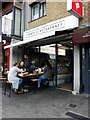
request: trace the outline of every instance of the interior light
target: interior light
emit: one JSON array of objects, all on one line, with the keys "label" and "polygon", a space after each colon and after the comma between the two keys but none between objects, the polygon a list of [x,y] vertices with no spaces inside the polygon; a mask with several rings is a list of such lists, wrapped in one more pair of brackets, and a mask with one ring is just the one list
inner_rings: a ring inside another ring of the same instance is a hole
[{"label": "interior light", "polygon": [[59,47],[63,45],[61,44],[59,44]]}]

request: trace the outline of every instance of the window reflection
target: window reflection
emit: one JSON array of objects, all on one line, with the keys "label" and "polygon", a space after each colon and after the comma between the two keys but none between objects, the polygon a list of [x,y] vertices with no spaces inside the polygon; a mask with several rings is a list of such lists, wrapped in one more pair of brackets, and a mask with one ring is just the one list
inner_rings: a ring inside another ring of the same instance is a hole
[{"label": "window reflection", "polygon": [[14,34],[18,36],[21,36],[21,10],[17,8],[15,8],[15,33]]},{"label": "window reflection", "polygon": [[10,36],[12,31],[12,27],[13,17],[13,12],[12,11],[8,13],[3,16],[2,17],[2,33],[7,35]]}]

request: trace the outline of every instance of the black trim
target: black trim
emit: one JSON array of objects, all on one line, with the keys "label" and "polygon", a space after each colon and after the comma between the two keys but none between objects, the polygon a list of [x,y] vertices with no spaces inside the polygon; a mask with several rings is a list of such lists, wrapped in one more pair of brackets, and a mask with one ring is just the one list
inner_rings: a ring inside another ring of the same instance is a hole
[{"label": "black trim", "polygon": [[12,8],[13,16],[12,15],[13,19],[11,27],[11,36],[14,32],[14,7]]},{"label": "black trim", "polygon": [[[41,6],[43,3],[47,3],[44,1],[45,2],[41,1],[43,2],[39,1],[41,2],[34,2],[29,5],[31,8],[31,21],[30,22],[37,20],[45,16],[47,15],[41,15],[40,17],[40,12]],[[32,19],[32,8],[36,5],[38,4],[39,6],[39,17],[35,19]]]},{"label": "black trim", "polygon": [[82,78],[82,62],[83,58],[81,57],[83,57],[82,52],[82,45],[80,45],[80,87],[79,91],[80,93],[84,92],[84,86]]},{"label": "black trim", "polygon": [[22,41],[23,38],[21,36],[15,35],[11,35],[12,39],[17,39]]},{"label": "black trim", "polygon": [[11,42],[11,37],[6,36],[6,34],[2,34],[2,41],[5,40],[8,42]]},{"label": "black trim", "polygon": [[[14,7],[14,19],[13,17],[14,22],[13,25],[14,23],[13,32],[12,36],[14,34],[15,36],[15,21],[16,9],[20,10],[20,28],[19,33],[20,31],[19,35],[21,36],[21,20],[22,22],[21,16],[22,18],[21,13],[21,9],[15,6]],[[17,34],[16,36],[18,36]]]},{"label": "black trim", "polygon": [[15,34],[15,7],[14,5],[13,12],[13,34],[11,35]]},{"label": "black trim", "polygon": [[39,45],[39,65],[37,66],[40,66],[40,57],[41,59],[40,55],[41,47]]},{"label": "black trim", "polygon": [[21,29],[22,23],[22,9],[20,9],[20,37],[22,35],[21,32],[21,31],[22,27]]},{"label": "black trim", "polygon": [[45,16],[42,16],[36,19],[32,20],[32,15],[31,17],[31,21],[27,22],[29,23],[33,22],[42,18],[48,15],[43,15]]},{"label": "black trim", "polygon": [[56,52],[55,56],[56,54],[55,65],[56,63],[55,68],[55,87],[57,87],[57,63],[58,53],[57,52],[58,46],[56,42],[55,47],[55,54]]},{"label": "black trim", "polygon": [[9,9],[9,10],[2,14],[2,16],[6,15],[12,11],[13,11],[13,5],[12,8]]},{"label": "black trim", "polygon": [[66,115],[79,120],[90,120],[90,118],[87,117],[79,114],[78,113],[68,112],[67,111]]},{"label": "black trim", "polygon": [[28,5],[32,7],[37,4],[40,4],[40,2],[34,1],[36,2],[32,2],[32,3]]},{"label": "black trim", "polygon": [[72,80],[73,78],[72,85],[72,92],[74,89],[74,44],[73,47],[73,64],[72,68],[73,66],[72,71]]}]

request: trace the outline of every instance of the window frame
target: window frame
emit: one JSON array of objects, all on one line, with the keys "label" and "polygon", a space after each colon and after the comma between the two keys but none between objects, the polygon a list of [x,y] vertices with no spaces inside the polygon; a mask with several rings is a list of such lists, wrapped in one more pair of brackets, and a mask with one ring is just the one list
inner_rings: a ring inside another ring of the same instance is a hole
[{"label": "window frame", "polygon": [[[14,24],[13,22],[14,26],[13,31],[13,35],[21,37],[21,31],[22,27],[21,29],[22,23],[22,10],[19,8],[15,6],[14,7]],[[20,21],[20,26],[19,35],[15,34],[15,25],[16,13],[16,9],[20,11],[20,18],[19,23]]]},{"label": "window frame", "polygon": [[33,11],[35,11],[34,7],[35,9],[36,5],[38,8],[40,8],[40,6],[39,2],[36,2],[35,4],[31,6],[31,19],[32,21],[38,19],[40,15],[40,14],[39,10],[41,9],[38,9],[38,13],[39,11],[38,16],[38,17],[34,19]]},{"label": "window frame", "polygon": [[42,17],[46,15],[46,2],[42,2],[40,6],[41,8],[41,12],[40,16]]},{"label": "window frame", "polygon": [[[32,4],[29,5],[31,9],[31,21],[33,21],[36,20],[42,17],[46,16],[46,1],[42,1],[42,2],[33,2]],[[39,8],[38,12],[40,12],[38,13],[39,16],[37,18],[34,19],[32,14],[32,10],[33,10],[34,6],[38,5]],[[44,4],[45,4],[45,5]],[[45,6],[45,7],[44,6]],[[45,10],[44,10],[45,9]],[[45,11],[45,12],[44,12]]]},{"label": "window frame", "polygon": [[[13,17],[14,15],[13,7],[9,10],[5,12],[4,14],[2,14],[2,18],[7,19],[12,21],[12,23],[11,23],[11,34],[10,34],[10,37],[13,34],[13,21],[14,21],[14,17]],[[12,12],[12,19],[8,19],[8,18],[6,18],[7,15]],[[5,17],[4,17],[5,16]],[[5,33],[6,34],[6,33]]]}]

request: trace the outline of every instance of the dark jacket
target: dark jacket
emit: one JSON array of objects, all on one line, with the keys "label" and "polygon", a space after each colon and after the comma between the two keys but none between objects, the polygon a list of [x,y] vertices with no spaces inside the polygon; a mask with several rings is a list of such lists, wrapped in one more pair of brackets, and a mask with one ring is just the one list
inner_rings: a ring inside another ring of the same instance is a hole
[{"label": "dark jacket", "polygon": [[46,65],[44,68],[44,74],[43,75],[47,78],[52,78],[53,74],[52,69],[50,68]]}]

